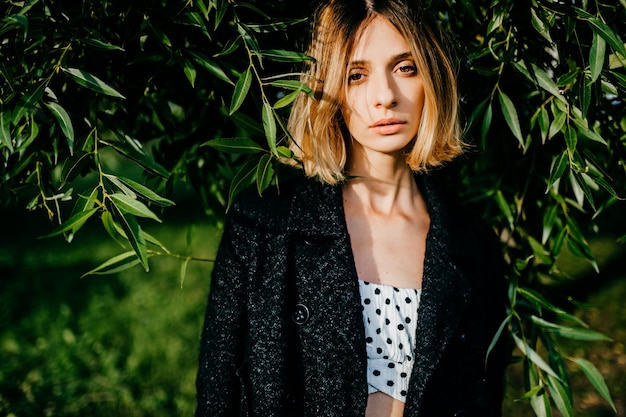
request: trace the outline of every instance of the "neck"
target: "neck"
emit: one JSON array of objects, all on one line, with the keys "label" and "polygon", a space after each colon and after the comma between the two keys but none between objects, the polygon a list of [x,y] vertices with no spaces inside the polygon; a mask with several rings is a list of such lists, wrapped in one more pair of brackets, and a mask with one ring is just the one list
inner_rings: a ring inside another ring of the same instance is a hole
[{"label": "neck", "polygon": [[348,175],[356,177],[348,181],[345,187],[345,198],[357,203],[363,207],[368,207],[374,211],[383,214],[389,214],[399,211],[410,211],[419,192],[412,173],[402,155],[383,155],[377,154],[375,162],[370,158],[355,158],[348,171]]}]

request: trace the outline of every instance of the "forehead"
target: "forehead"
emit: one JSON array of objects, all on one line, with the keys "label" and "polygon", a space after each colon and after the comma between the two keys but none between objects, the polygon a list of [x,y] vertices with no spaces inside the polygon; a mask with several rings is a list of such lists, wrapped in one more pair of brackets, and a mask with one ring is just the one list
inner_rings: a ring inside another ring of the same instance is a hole
[{"label": "forehead", "polygon": [[394,56],[410,52],[411,47],[408,41],[389,20],[382,16],[376,16],[371,20],[364,23],[357,33],[355,39],[350,55],[350,60],[369,60],[375,58],[383,58],[385,55]]}]

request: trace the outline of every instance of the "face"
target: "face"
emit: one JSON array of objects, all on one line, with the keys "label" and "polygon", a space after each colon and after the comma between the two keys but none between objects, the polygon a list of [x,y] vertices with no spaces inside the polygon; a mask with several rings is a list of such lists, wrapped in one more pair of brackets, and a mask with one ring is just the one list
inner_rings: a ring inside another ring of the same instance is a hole
[{"label": "face", "polygon": [[349,60],[346,77],[346,91],[342,107],[342,114],[352,138],[352,152],[355,157],[382,154],[404,159],[403,151],[415,137],[419,128],[424,100],[424,90],[421,76],[418,72],[407,41],[387,19],[379,16],[370,22],[364,29],[353,50]]}]

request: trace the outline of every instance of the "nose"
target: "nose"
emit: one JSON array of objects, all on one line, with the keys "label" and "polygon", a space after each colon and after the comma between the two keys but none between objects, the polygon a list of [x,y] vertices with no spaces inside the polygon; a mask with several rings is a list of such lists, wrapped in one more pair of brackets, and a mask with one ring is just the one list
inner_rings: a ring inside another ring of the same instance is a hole
[{"label": "nose", "polygon": [[396,87],[390,75],[382,74],[377,77],[376,78],[375,82],[370,84],[372,91],[372,101],[376,107],[393,107],[397,105],[397,96]]}]

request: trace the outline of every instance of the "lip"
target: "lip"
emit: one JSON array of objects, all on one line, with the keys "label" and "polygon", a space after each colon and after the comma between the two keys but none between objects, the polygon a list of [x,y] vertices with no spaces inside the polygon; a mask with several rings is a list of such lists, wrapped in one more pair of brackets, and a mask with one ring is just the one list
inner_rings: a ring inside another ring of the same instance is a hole
[{"label": "lip", "polygon": [[385,135],[389,135],[397,133],[403,128],[406,122],[396,118],[385,118],[377,121],[370,125],[370,129],[374,131],[379,134]]}]

